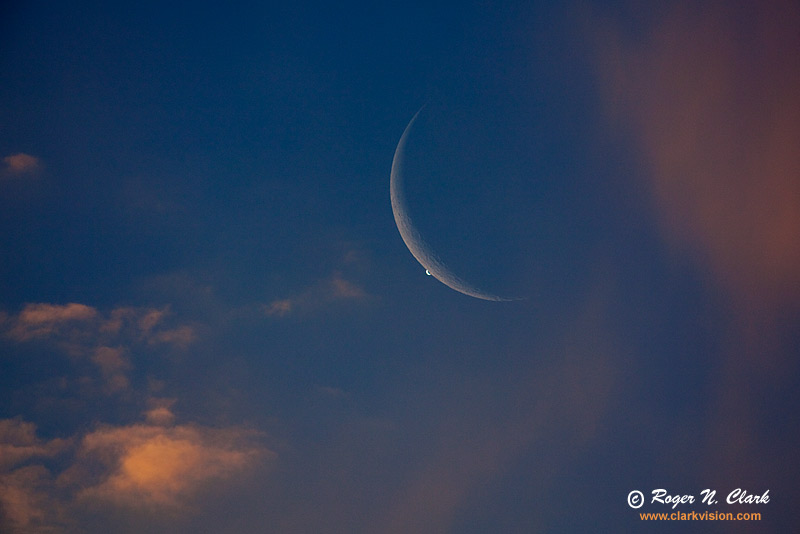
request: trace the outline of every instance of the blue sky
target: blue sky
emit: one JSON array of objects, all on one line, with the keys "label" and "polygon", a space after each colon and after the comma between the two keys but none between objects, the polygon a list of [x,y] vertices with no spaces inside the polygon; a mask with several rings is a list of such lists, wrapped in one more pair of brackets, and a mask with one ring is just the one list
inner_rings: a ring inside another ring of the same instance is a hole
[{"label": "blue sky", "polygon": [[[680,495],[716,488],[721,505],[681,505],[678,511],[761,512],[761,522],[683,522],[682,532],[786,532],[797,528],[797,366],[800,299],[800,99],[800,11],[791,1],[747,4],[666,2],[646,8],[624,3],[466,2],[462,4],[262,3],[228,6],[19,1],[0,12],[0,530],[14,532],[453,532],[665,531],[665,524],[640,521],[639,512],[671,512],[648,497],[658,487]],[[488,303],[460,294],[427,275],[400,239],[388,197],[394,150],[409,120],[425,105],[409,145],[408,205],[419,229],[454,272],[476,286],[526,299]],[[723,498],[734,488],[772,496],[767,504],[726,504]],[[641,510],[626,504],[633,489],[646,495]]]}]

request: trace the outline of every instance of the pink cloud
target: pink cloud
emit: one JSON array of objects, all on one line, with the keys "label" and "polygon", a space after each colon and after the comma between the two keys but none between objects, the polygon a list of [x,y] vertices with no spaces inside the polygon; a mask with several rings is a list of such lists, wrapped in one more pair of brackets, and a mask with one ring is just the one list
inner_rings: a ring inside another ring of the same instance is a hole
[{"label": "pink cloud", "polygon": [[23,153],[20,153],[8,156],[3,158],[6,173],[12,175],[20,175],[27,174],[32,175],[36,174],[41,170],[43,166],[40,160],[33,156]]},{"label": "pink cloud", "polygon": [[664,17],[641,42],[626,41],[611,29],[603,37],[598,65],[606,102],[615,120],[633,130],[646,162],[652,200],[661,229],[671,246],[701,261],[733,297],[749,306],[777,306],[800,297],[800,152],[797,148],[800,129],[800,8],[796,2],[778,0],[750,7],[714,1],[702,8],[691,3],[683,4]]},{"label": "pink cloud", "polygon": [[729,296],[734,310],[713,378],[715,390],[708,407],[707,442],[702,464],[715,477],[726,476],[731,484],[745,484],[744,480],[786,480],[786,464],[796,457],[796,445],[763,439],[764,419],[771,400],[793,387],[785,379],[795,375],[796,361],[791,320],[800,302],[800,37],[800,4],[787,0],[752,3],[709,2],[700,4],[688,2],[672,7],[637,43],[611,28],[602,35],[598,68],[613,127],[623,126],[631,132],[646,168],[645,176],[657,222],[672,250],[692,259]]}]

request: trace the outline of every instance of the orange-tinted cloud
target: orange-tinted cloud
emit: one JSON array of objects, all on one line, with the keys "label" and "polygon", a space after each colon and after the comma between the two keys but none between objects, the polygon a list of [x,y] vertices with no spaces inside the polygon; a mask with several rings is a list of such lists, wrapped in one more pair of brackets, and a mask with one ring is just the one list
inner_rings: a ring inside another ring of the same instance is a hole
[{"label": "orange-tinted cloud", "polygon": [[36,425],[17,418],[0,420],[0,471],[9,469],[34,458],[40,458],[51,457],[63,451],[68,444],[67,440],[57,439],[46,441],[39,439],[36,434]]},{"label": "orange-tinted cloud", "polygon": [[118,334],[127,324],[136,323],[137,319],[136,319],[140,314],[135,308],[127,307],[119,307],[112,310],[107,318],[100,327],[100,332],[106,334]]},{"label": "orange-tinted cloud", "polygon": [[368,296],[364,289],[349,281],[344,279],[338,272],[330,281],[333,297],[341,299],[364,299]]},{"label": "orange-tinted cloud", "polygon": [[57,508],[50,496],[53,483],[53,479],[49,470],[36,462],[54,457],[65,452],[71,441],[62,439],[43,440],[37,436],[35,424],[16,418],[0,420],[0,531],[34,531],[54,522],[54,513]]},{"label": "orange-tinted cloud", "polygon": [[[196,340],[196,330],[188,325],[170,326],[166,324],[169,316],[169,307],[159,309],[120,307],[112,310],[107,314],[102,314],[93,307],[77,303],[63,305],[44,303],[29,303],[16,315],[0,316],[0,326],[4,331],[5,335],[18,342],[28,341],[35,338],[47,338],[57,341],[70,340],[73,344],[78,343],[103,346],[116,341],[124,340],[130,343],[145,341],[149,344],[169,344],[181,348],[185,348]],[[97,357],[95,346],[91,346],[86,349]],[[104,358],[108,362],[109,354]]]},{"label": "orange-tinted cloud", "polygon": [[176,399],[152,398],[149,401],[150,409],[144,413],[147,423],[158,426],[170,426],[173,424],[175,417],[171,409]]},{"label": "orange-tinted cloud", "polygon": [[[0,531],[58,532],[60,524],[59,514],[68,517],[73,506],[89,503],[95,508],[109,505],[132,508],[154,507],[178,510],[211,484],[217,489],[269,462],[276,455],[262,445],[258,434],[238,427],[213,428],[196,425],[171,426],[174,416],[168,407],[171,400],[154,400],[154,406],[147,414],[147,422],[122,426],[106,426],[69,440],[58,439],[47,441],[37,437],[35,425],[18,419],[0,420]],[[53,474],[41,461],[57,455],[66,456],[70,465],[60,473]]]},{"label": "orange-tinted cloud", "polygon": [[15,319],[11,328],[6,332],[9,337],[18,341],[24,341],[35,338],[51,336],[62,331],[65,326],[71,323],[86,322],[96,318],[97,310],[84,304],[72,303],[64,305],[58,305],[43,303],[33,303],[26,305]]},{"label": "orange-tinted cloud", "polygon": [[29,465],[7,473],[0,472],[0,531],[13,533],[20,532],[62,532],[57,527],[59,522],[57,518],[58,505],[51,496],[51,490],[53,483],[51,473],[43,465]]},{"label": "orange-tinted cloud", "polygon": [[174,329],[160,331],[153,334],[149,337],[149,344],[167,344],[172,345],[178,348],[185,349],[196,340],[196,333],[194,328],[188,325],[184,325]]},{"label": "orange-tinted cloud", "polygon": [[5,174],[10,175],[22,175],[26,174],[30,175],[34,175],[41,171],[43,166],[40,160],[33,156],[23,153],[16,154],[4,157],[3,161],[5,165]]},{"label": "orange-tinted cloud", "polygon": [[24,306],[17,315],[0,314],[0,334],[18,343],[26,343],[34,340],[50,344],[60,352],[78,360],[91,361],[98,370],[78,380],[85,385],[97,381],[91,375],[99,376],[99,389],[93,389],[108,395],[130,392],[129,372],[133,368],[131,357],[140,351],[162,346],[173,349],[185,350],[198,339],[195,328],[189,325],[175,324],[167,306],[161,309],[121,307],[116,308],[107,313],[102,313],[93,307],[77,303],[62,304],[32,303]]},{"label": "orange-tinted cloud", "polygon": [[39,304],[29,304],[20,312],[19,318],[20,322],[35,325],[46,323],[54,323],[75,320],[88,320],[94,318],[97,312],[94,308],[84,305],[76,303],[72,303],[65,305]]},{"label": "orange-tinted cloud", "polygon": [[640,43],[628,40],[613,30],[603,35],[599,64],[606,100],[613,117],[632,131],[642,148],[658,222],[671,245],[696,257],[734,298],[750,306],[775,306],[800,297],[800,149],[800,4],[787,0],[733,4],[727,2],[685,3],[661,19]]},{"label": "orange-tinted cloud", "polygon": [[105,389],[107,393],[114,393],[126,390],[130,386],[126,373],[130,370],[131,365],[125,355],[125,349],[122,347],[115,347],[101,346],[96,349],[91,357],[92,361],[98,366],[105,381]]},{"label": "orange-tinted cloud", "polygon": [[[0,532],[52,532],[70,531],[66,521],[73,520],[81,514],[127,507],[168,507],[178,516],[183,507],[250,474],[259,466],[265,465],[275,455],[261,444],[261,436],[254,432],[236,427],[213,427],[177,423],[172,408],[174,398],[149,398],[142,423],[101,426],[90,432],[80,431],[66,439],[45,440],[37,436],[35,425],[20,419],[0,420]],[[60,379],[61,387],[76,387],[80,398],[97,393],[112,394],[122,393],[113,402],[136,403],[144,401],[143,396],[164,388],[151,379],[150,391],[137,391],[128,374],[142,351],[159,350],[186,347],[196,340],[195,328],[177,322],[168,309],[119,307],[107,312],[82,304],[31,303],[15,314],[0,314],[0,335],[15,343],[24,344],[33,342],[70,356],[75,372]]]},{"label": "orange-tinted cloud", "polygon": [[158,309],[148,310],[138,321],[138,325],[144,334],[150,333],[155,326],[160,323],[167,313],[167,308],[163,309]]},{"label": "orange-tinted cloud", "polygon": [[266,315],[274,317],[283,317],[290,314],[314,312],[319,309],[334,303],[349,301],[354,302],[370,300],[371,296],[361,287],[352,281],[345,279],[341,273],[337,272],[328,278],[310,287],[293,297],[274,300],[262,308]]},{"label": "orange-tinted cloud", "polygon": [[264,307],[264,313],[269,316],[276,316],[281,317],[286,315],[292,311],[292,300],[288,299],[280,299],[272,302]]},{"label": "orange-tinted cloud", "polygon": [[96,348],[92,357],[92,361],[99,366],[104,375],[112,375],[126,370],[130,368],[130,364],[124,356],[124,350],[119,347],[115,348],[104,346]]},{"label": "orange-tinted cloud", "polygon": [[215,429],[191,425],[167,426],[172,420],[172,414],[166,407],[159,407],[148,412],[148,424],[101,428],[85,436],[80,445],[78,455],[80,468],[100,469],[105,474],[99,481],[81,489],[78,496],[85,499],[98,499],[124,506],[179,506],[208,484],[241,475],[274,455],[255,441],[252,433],[236,428]]}]

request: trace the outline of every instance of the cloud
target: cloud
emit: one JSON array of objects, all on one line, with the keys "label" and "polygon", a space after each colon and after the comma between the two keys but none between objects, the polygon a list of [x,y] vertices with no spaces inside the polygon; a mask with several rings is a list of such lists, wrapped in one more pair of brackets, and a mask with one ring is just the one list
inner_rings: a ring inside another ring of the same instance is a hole
[{"label": "cloud", "polygon": [[33,342],[50,344],[60,352],[78,361],[91,362],[97,371],[79,379],[84,386],[96,380],[91,375],[99,375],[100,389],[106,396],[130,391],[129,373],[133,368],[131,356],[147,351],[169,349],[185,350],[198,339],[194,326],[175,323],[168,307],[150,308],[117,307],[104,314],[93,307],[77,303],[71,303],[63,305],[46,303],[29,303],[17,314],[0,316],[0,335],[19,343]]},{"label": "cloud", "polygon": [[125,356],[125,349],[122,347],[113,347],[101,346],[96,349],[91,357],[92,362],[96,364],[100,370],[105,381],[105,388],[107,393],[116,393],[128,389],[130,384],[126,374],[132,367],[129,361]]},{"label": "cloud", "polygon": [[182,505],[200,489],[213,482],[218,482],[240,475],[275,454],[253,442],[253,433],[237,428],[214,429],[192,425],[167,426],[173,419],[170,411],[163,407],[148,411],[148,423],[119,427],[103,427],[83,437],[78,453],[80,474],[99,469],[104,474],[98,482],[80,489],[77,496],[81,499],[100,500],[127,507],[173,507]]},{"label": "cloud", "polygon": [[144,334],[150,333],[155,326],[160,323],[167,313],[167,309],[155,309],[146,311],[142,317],[138,321],[138,326]]},{"label": "cloud", "polygon": [[12,328],[5,333],[15,341],[25,341],[35,338],[47,337],[62,332],[65,327],[71,324],[90,321],[96,317],[98,311],[93,308],[82,304],[74,303],[63,305],[56,305],[44,303],[27,304],[14,320]]},{"label": "cloud", "polygon": [[701,7],[693,3],[681,4],[659,20],[641,41],[626,40],[614,27],[601,34],[598,63],[604,96],[612,118],[632,131],[642,150],[657,218],[663,233],[674,248],[695,257],[733,297],[749,306],[777,307],[800,296],[800,153],[797,149],[800,129],[800,7],[796,2],[778,0],[751,5],[711,2]]},{"label": "cloud", "polygon": [[61,439],[56,439],[49,441],[43,441],[37,437],[35,424],[16,418],[0,420],[0,471],[9,469],[34,458],[41,458],[52,457],[63,451],[69,442]]},{"label": "cloud", "polygon": [[119,347],[115,348],[104,346],[96,348],[92,357],[92,361],[98,365],[104,375],[112,375],[126,370],[130,368],[130,363],[124,356],[124,349]]},{"label": "cloud", "polygon": [[36,175],[42,170],[43,166],[40,160],[33,156],[23,153],[19,153],[4,157],[3,161],[5,165],[4,174],[11,176],[28,175]]},{"label": "cloud", "polygon": [[49,489],[53,483],[51,473],[43,465],[33,465],[20,468],[8,473],[0,472],[0,529],[4,532],[62,532],[58,527],[60,523],[57,518],[59,508],[52,498]]},{"label": "cloud", "polygon": [[[117,426],[105,425],[83,435],[47,441],[37,437],[35,425],[20,419],[0,420],[0,527],[13,532],[17,530],[43,532],[60,531],[63,517],[75,517],[75,511],[90,504],[92,508],[114,507],[140,510],[150,508],[179,510],[191,503],[201,490],[222,490],[226,481],[231,481],[267,464],[276,455],[260,443],[261,435],[239,427],[215,428],[188,424],[173,426],[174,416],[168,407],[171,401],[158,400],[146,416],[148,422]],[[69,457],[66,467],[54,475],[41,461],[58,455]]]},{"label": "cloud", "polygon": [[752,3],[709,2],[673,4],[638,40],[626,37],[614,24],[606,24],[599,40],[598,70],[612,127],[623,126],[631,133],[646,169],[645,176],[659,228],[674,251],[691,258],[716,286],[723,289],[733,304],[714,369],[705,431],[707,444],[699,454],[707,477],[742,486],[768,480],[787,488],[795,488],[784,467],[798,460],[791,429],[769,430],[770,424],[793,396],[797,365],[795,315],[800,306],[800,57],[800,3],[785,0]]},{"label": "cloud", "polygon": [[46,323],[56,323],[74,320],[86,320],[94,318],[97,312],[94,308],[84,305],[75,303],[71,303],[63,306],[48,304],[28,304],[22,311],[19,316],[19,322],[36,325]]},{"label": "cloud", "polygon": [[[36,425],[21,418],[0,419],[0,532],[71,532],[89,516],[113,522],[127,514],[155,521],[188,517],[194,506],[225,491],[238,491],[236,484],[268,465],[276,455],[263,445],[263,434],[237,426],[206,426],[178,421],[173,408],[176,399],[149,397],[157,391],[163,396],[165,385],[146,373],[147,369],[131,374],[137,362],[147,362],[146,352],[184,350],[197,339],[195,327],[179,322],[168,307],[156,308],[119,307],[104,311],[84,304],[29,303],[16,313],[0,313],[0,336],[13,345],[34,344],[50,353],[67,355],[70,368],[60,368],[58,377],[48,377],[46,385],[32,384],[22,398],[30,398],[54,384],[56,398],[48,399],[60,405],[74,403],[86,411],[85,418],[74,423],[79,429],[57,439],[45,439],[38,434]],[[143,419],[130,423],[128,413],[144,406]],[[112,423],[98,424],[98,417],[122,417]],[[64,429],[69,419],[55,425]],[[104,403],[93,410],[93,402]],[[91,397],[101,393],[99,402]]]},{"label": "cloud", "polygon": [[289,298],[277,299],[262,307],[263,312],[268,316],[275,317],[283,317],[291,314],[315,312],[324,307],[343,302],[367,302],[371,297],[364,289],[352,281],[345,279],[341,273],[335,272],[334,274],[294,296]]},{"label": "cloud", "polygon": [[290,299],[282,299],[280,300],[276,300],[272,302],[264,307],[264,313],[269,316],[275,316],[282,317],[288,314],[292,311],[293,305],[293,301]]},{"label": "cloud", "polygon": [[194,328],[187,325],[185,325],[174,329],[160,331],[150,336],[148,342],[151,344],[167,344],[172,345],[178,348],[185,349],[196,340],[196,333]]},{"label": "cloud", "polygon": [[160,426],[170,426],[173,424],[175,417],[172,411],[171,406],[175,403],[175,399],[152,398],[149,399],[150,409],[145,412],[146,421],[150,424]]},{"label": "cloud", "polygon": [[53,485],[53,478],[47,467],[35,462],[53,458],[63,453],[69,448],[71,441],[63,439],[43,440],[37,436],[36,425],[17,418],[0,420],[0,530],[12,532],[19,528],[29,528],[44,532],[46,526],[56,523],[55,514],[58,508],[52,501],[50,489]]},{"label": "cloud", "polygon": [[62,305],[46,303],[29,303],[16,315],[6,315],[4,320],[0,321],[0,326],[7,337],[19,342],[29,341],[33,339],[50,339],[56,341],[64,341],[69,340],[73,343],[103,344],[122,339],[129,343],[170,344],[180,348],[185,348],[197,339],[195,329],[189,325],[180,325],[167,327],[165,323],[170,316],[169,307],[159,308],[144,308],[118,307],[103,315],[93,307],[77,303]]},{"label": "cloud", "polygon": [[344,279],[339,275],[334,275],[330,281],[332,294],[335,299],[352,299],[361,300],[367,298],[367,293],[360,287],[355,284]]}]

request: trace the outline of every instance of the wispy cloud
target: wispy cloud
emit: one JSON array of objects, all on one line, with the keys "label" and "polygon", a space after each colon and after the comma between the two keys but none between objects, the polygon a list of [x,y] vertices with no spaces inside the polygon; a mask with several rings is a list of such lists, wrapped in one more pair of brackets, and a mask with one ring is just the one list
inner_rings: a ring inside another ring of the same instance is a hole
[{"label": "wispy cloud", "polygon": [[35,424],[17,418],[0,420],[0,530],[14,532],[20,529],[45,532],[47,527],[51,527],[58,523],[56,513],[58,508],[52,501],[51,495],[54,481],[50,472],[41,462],[63,453],[70,447],[72,441],[63,439],[44,440],[38,437]]},{"label": "wispy cloud", "polygon": [[291,312],[294,306],[292,299],[281,299],[272,301],[270,304],[264,306],[263,310],[266,315],[271,316],[283,317]]},{"label": "wispy cloud", "polygon": [[106,343],[115,339],[124,339],[130,342],[144,342],[152,344],[165,343],[185,347],[196,339],[195,329],[189,325],[167,326],[164,321],[170,316],[169,307],[159,308],[141,308],[123,307],[115,308],[105,314],[100,313],[96,308],[78,303],[71,303],[63,305],[46,303],[29,303],[16,315],[6,314],[0,325],[5,336],[19,342],[29,341],[33,339],[49,339],[55,341],[62,341],[68,339],[83,339]]},{"label": "wispy cloud", "polygon": [[608,107],[615,120],[632,130],[643,152],[659,224],[671,244],[707,265],[717,280],[736,299],[747,301],[746,305],[775,305],[800,296],[800,153],[797,149],[800,130],[800,10],[796,2],[777,0],[748,9],[744,5],[713,2],[704,7],[689,2],[678,5],[638,42],[624,38],[622,32],[609,28],[600,41],[598,64]]},{"label": "wispy cloud", "polygon": [[44,303],[35,303],[26,305],[16,318],[12,320],[13,325],[5,334],[17,341],[25,341],[35,338],[42,338],[64,333],[65,328],[74,326],[78,323],[86,323],[94,319],[97,315],[97,310],[84,304],[72,303],[64,305],[56,305]]},{"label": "wispy cloud", "polygon": [[14,533],[41,532],[54,533],[63,532],[62,528],[63,524],[60,520],[60,508],[57,502],[52,498],[53,482],[52,473],[41,464],[20,467],[12,471],[5,472],[0,469],[0,528],[4,532]]},{"label": "wispy cloud", "polygon": [[368,297],[366,291],[362,288],[354,283],[344,279],[339,275],[334,275],[330,281],[332,296],[336,299],[351,299],[362,300]]},{"label": "wispy cloud", "polygon": [[68,444],[67,440],[57,439],[49,441],[44,441],[37,437],[35,424],[17,418],[0,420],[0,470],[6,470],[35,458],[44,458],[51,457],[63,451]]},{"label": "wispy cloud", "polygon": [[339,271],[334,274],[293,296],[274,300],[261,308],[267,316],[276,317],[282,317],[292,314],[300,314],[313,312],[336,303],[347,302],[365,302],[372,298],[363,288],[354,282],[346,279]]},{"label": "wispy cloud", "polygon": [[17,153],[3,158],[4,168],[2,174],[9,176],[34,175],[38,174],[43,168],[42,162],[37,158],[28,154],[22,153]]},{"label": "wispy cloud", "polygon": [[673,4],[649,30],[633,40],[612,24],[606,26],[599,44],[598,68],[614,127],[622,125],[633,133],[644,163],[654,211],[666,241],[678,252],[692,258],[729,297],[732,307],[727,339],[717,359],[706,431],[709,437],[702,463],[717,479],[727,475],[731,484],[744,485],[746,481],[785,480],[785,487],[795,487],[787,478],[785,466],[796,458],[796,446],[781,439],[765,439],[765,421],[780,413],[793,385],[785,379],[796,375],[796,327],[782,315],[795,316],[800,296],[800,100],[800,4],[786,0],[759,3],[689,2]]},{"label": "wispy cloud", "polygon": [[175,399],[155,398],[150,398],[148,402],[150,406],[148,410],[145,413],[145,419],[150,424],[160,426],[170,426],[173,424],[175,417],[171,407],[175,403]]},{"label": "wispy cloud", "polygon": [[19,343],[39,342],[51,344],[66,355],[92,362],[95,366],[103,382],[102,389],[107,395],[129,390],[128,374],[134,366],[129,355],[134,348],[165,346],[172,349],[185,350],[197,339],[196,329],[191,325],[174,323],[168,308],[144,308],[118,307],[104,314],[92,306],[76,303],[60,304],[42,303],[29,303],[18,314],[6,314],[0,322],[0,335]]},{"label": "wispy cloud", "polygon": [[105,381],[106,389],[108,393],[115,393],[129,388],[129,381],[126,374],[132,367],[129,361],[125,355],[125,349],[121,347],[113,347],[101,346],[96,348],[91,357],[92,362],[96,364],[99,368]]},{"label": "wispy cloud", "polygon": [[185,349],[195,341],[197,337],[195,329],[191,326],[185,325],[172,329],[162,330],[149,336],[148,341],[151,344],[167,344],[178,348]]}]

